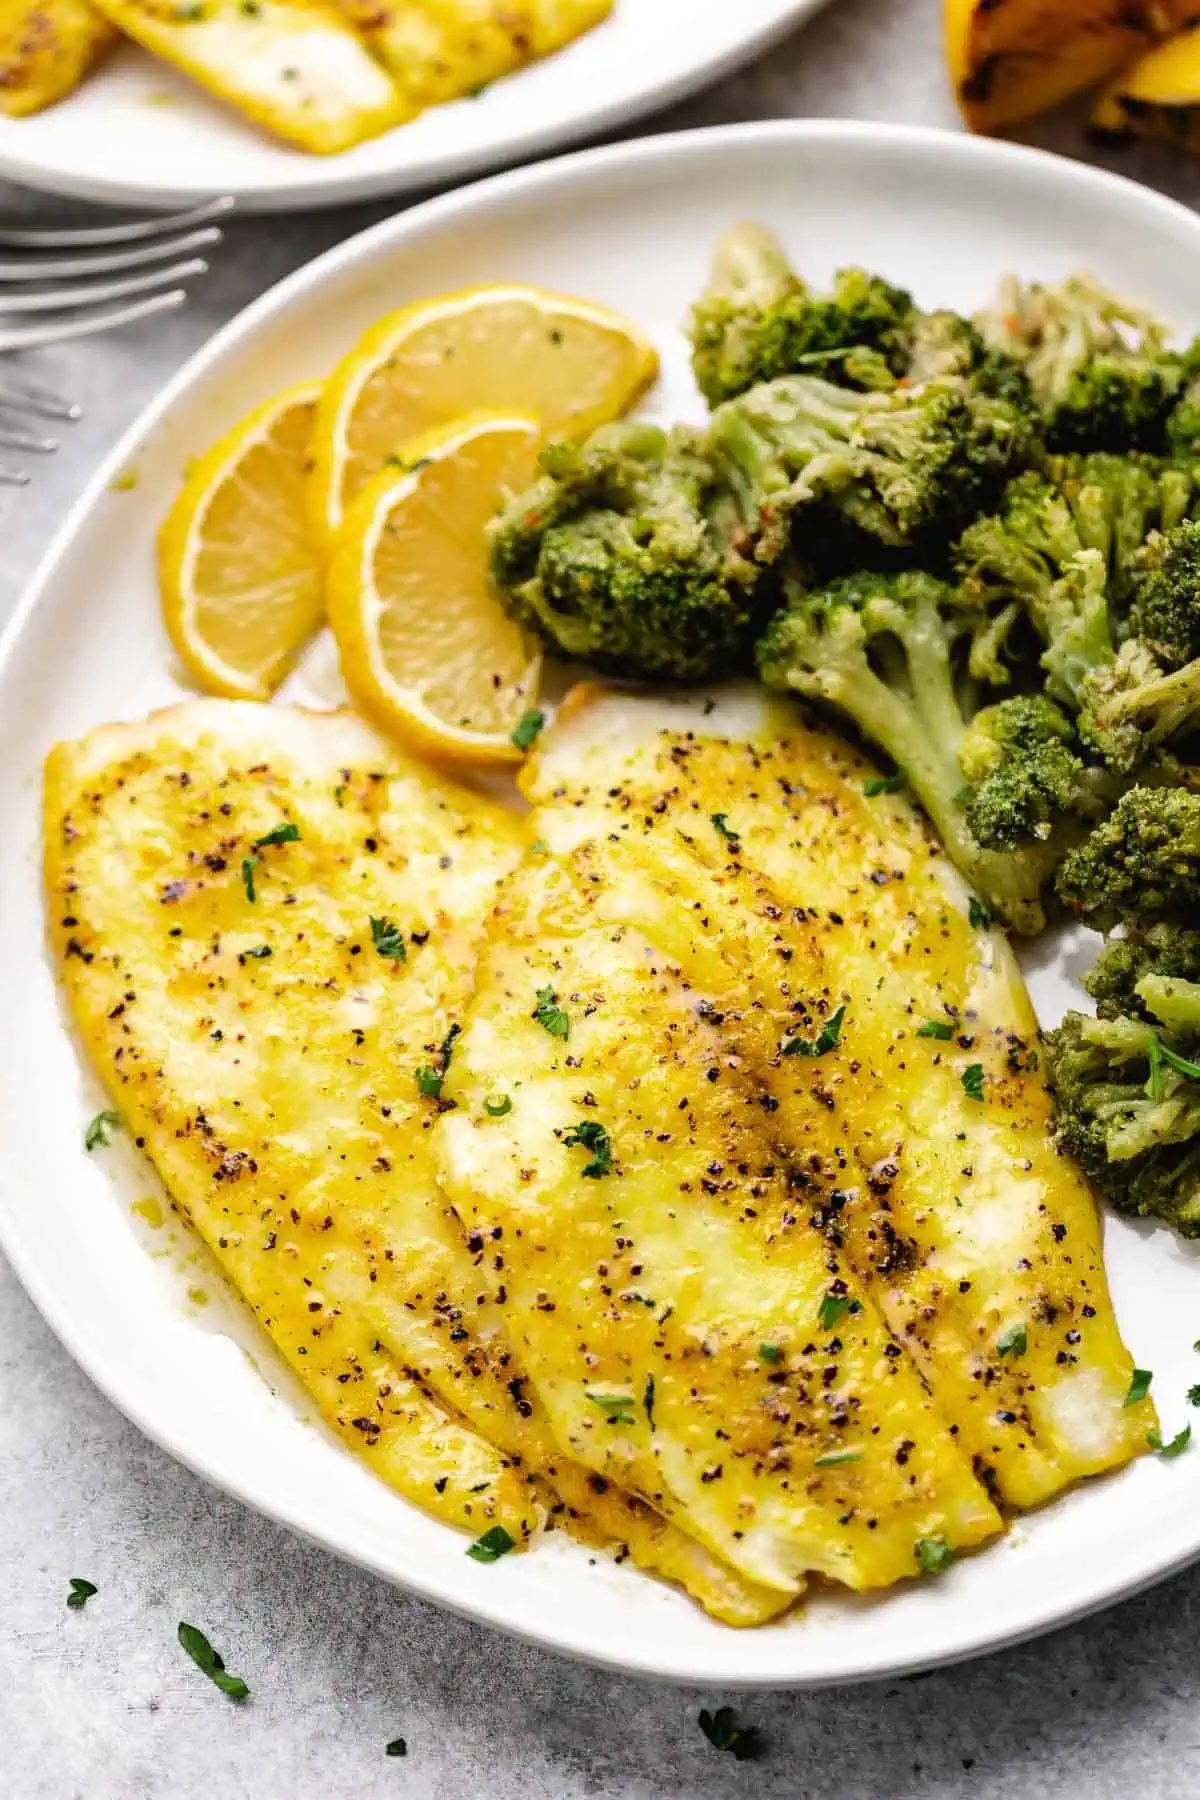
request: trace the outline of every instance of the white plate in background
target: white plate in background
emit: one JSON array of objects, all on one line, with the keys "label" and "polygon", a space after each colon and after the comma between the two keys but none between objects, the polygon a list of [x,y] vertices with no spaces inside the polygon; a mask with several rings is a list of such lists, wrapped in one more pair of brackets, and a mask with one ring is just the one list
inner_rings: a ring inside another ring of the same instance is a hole
[{"label": "white plate in background", "polygon": [[598,134],[684,97],[765,50],[829,0],[619,0],[611,17],[556,55],[492,84],[479,96],[432,109],[419,119],[333,157],[317,156],[278,143],[177,71],[131,43],[123,44],[66,100],[28,119],[0,118],[0,177],[74,198],[132,206],[176,206],[227,193],[248,210],[278,211],[343,203],[439,185]]},{"label": "white plate in background", "polygon": [[[222,331],[186,366],[119,445],[75,509],[0,647],[0,985],[7,1019],[0,1045],[0,1239],[32,1297],[83,1368],[142,1430],[215,1483],[324,1546],[434,1600],[557,1649],[637,1672],[730,1685],[800,1685],[871,1678],[968,1656],[1040,1631],[1132,1591],[1200,1554],[1200,1449],[1169,1463],[1150,1457],[1020,1520],[1007,1539],[930,1581],[876,1599],[824,1598],[783,1623],[740,1633],[713,1622],[677,1592],[557,1538],[486,1568],[465,1557],[462,1537],[405,1504],[317,1425],[235,1304],[196,1307],[186,1289],[217,1284],[131,1211],[154,1185],[127,1143],[89,1158],[82,1131],[103,1100],[67,1031],[42,937],[38,813],[41,758],[51,743],[114,717],[133,718],[182,695],[158,618],[153,538],[185,460],[278,386],[325,371],[376,314],[409,298],[471,283],[515,278],[580,292],[632,312],[664,350],[665,381],[652,403],[667,413],[698,409],[677,324],[702,283],[713,240],[732,219],[753,213],[780,230],[803,270],[819,282],[844,262],[862,262],[913,288],[922,303],[972,308],[1005,270],[1051,279],[1080,266],[1159,309],[1190,334],[1200,326],[1200,220],[1172,202],[1097,170],[1011,146],[911,129],[823,122],[745,126],[626,144],[495,179],[383,223],[299,271]],[[1119,1317],[1138,1365],[1152,1369],[1166,1437],[1185,1422],[1185,1391],[1200,1379],[1200,1271],[1194,1254],[1167,1230],[1108,1219],[1106,1241]],[[1053,1018],[1076,993],[1063,946],[1041,941],[1027,959],[1041,1016]]]}]

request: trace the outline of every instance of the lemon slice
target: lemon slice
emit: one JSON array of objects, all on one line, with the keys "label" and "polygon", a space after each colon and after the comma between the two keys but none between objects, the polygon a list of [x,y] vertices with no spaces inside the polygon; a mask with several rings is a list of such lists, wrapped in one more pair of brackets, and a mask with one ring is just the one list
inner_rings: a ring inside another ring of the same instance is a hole
[{"label": "lemon slice", "polygon": [[355,499],[335,540],[326,580],[327,615],[340,651],[343,679],[357,707],[380,727],[428,755],[496,764],[520,759],[510,735],[537,698],[541,659],[495,599],[487,571],[484,526],[510,491],[527,485],[535,471],[542,427],[532,416],[476,413],[411,441]]},{"label": "lemon slice", "polygon": [[335,532],[349,503],[398,446],[482,406],[536,415],[546,436],[579,436],[626,411],[657,375],[657,354],[632,323],[603,307],[524,285],[481,287],[413,304],[378,321],[331,375],[318,410],[311,503],[316,535]]},{"label": "lemon slice", "polygon": [[308,383],[284,391],[254,411],[195,463],[161,528],[158,541],[160,585],[164,622],[183,663],[207,692],[227,697],[266,700],[323,620],[321,563],[311,544],[305,502],[319,383]]}]

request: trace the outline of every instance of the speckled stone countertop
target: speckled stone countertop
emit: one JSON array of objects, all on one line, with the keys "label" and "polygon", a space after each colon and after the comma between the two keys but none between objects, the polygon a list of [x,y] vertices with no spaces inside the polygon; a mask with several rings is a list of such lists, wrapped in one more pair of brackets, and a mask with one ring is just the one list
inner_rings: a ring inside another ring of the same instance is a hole
[{"label": "speckled stone countertop", "polygon": [[[592,1671],[441,1613],[297,1540],[179,1468],[124,1421],[68,1358],[0,1263],[0,1800],[369,1800],[394,1794],[416,1800],[809,1800],[1194,1800],[1200,1793],[1200,1569],[1092,1621],[987,1661],[911,1681],[803,1695],[705,1695]],[[132,338],[114,338],[46,360],[45,377],[86,404],[87,417],[28,492],[0,492],[0,617],[6,614],[88,472],[140,406],[189,353],[267,285],[386,209],[366,209],[237,225],[188,311]],[[940,62],[937,0],[836,0],[828,12],[757,65],[643,130],[783,115],[837,115],[955,126]],[[174,1642],[178,1618],[201,1621],[254,1689],[249,1703],[233,1707],[190,1666]],[[695,1724],[700,1705],[734,1704],[764,1732],[763,1759],[740,1764],[711,1750]],[[1186,201],[1200,198],[1200,169],[1152,152],[1119,165]],[[104,1590],[84,1614],[65,1610],[66,1578],[76,1573]],[[1081,155],[1080,132],[1068,121],[1038,139]],[[383,1746],[402,1733],[409,1755],[388,1760]],[[0,191],[0,207],[37,204]]]}]

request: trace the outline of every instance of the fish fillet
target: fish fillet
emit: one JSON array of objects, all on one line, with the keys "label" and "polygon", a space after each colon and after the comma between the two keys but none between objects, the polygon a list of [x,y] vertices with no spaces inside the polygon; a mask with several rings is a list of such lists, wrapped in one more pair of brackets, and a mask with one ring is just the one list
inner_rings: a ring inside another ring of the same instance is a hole
[{"label": "fish fillet", "polygon": [[[627,863],[704,907],[697,931],[735,945],[738,972],[723,1028],[728,1047],[756,1071],[793,1176],[792,1200],[846,1262],[912,1359],[991,1490],[1008,1506],[1035,1506],[1076,1479],[1120,1465],[1142,1450],[1155,1421],[1150,1404],[1125,1405],[1133,1368],[1110,1305],[1096,1207],[1081,1175],[1051,1144],[1051,1103],[1038,1065],[1036,1020],[1010,947],[979,911],[906,798],[864,792],[872,767],[784,703],[749,688],[671,702],[585,689],[564,710],[529,774],[535,832],[558,853],[583,860],[597,909],[623,919]],[[771,894],[770,934],[750,933],[734,893],[747,876]],[[818,1055],[822,1030],[834,1023],[835,1042]]]},{"label": "fish fillet", "polygon": [[430,1088],[468,988],[485,917],[520,848],[519,821],[395,752],[349,715],[315,715],[208,700],[158,714],[144,724],[108,726],[52,753],[46,771],[46,873],[52,936],[79,1029],[131,1133],[336,1431],[384,1480],[440,1518],[475,1533],[501,1524],[519,1543],[548,1515],[591,1543],[623,1543],[638,1564],[679,1582],[721,1619],[756,1624],[780,1609],[780,1595],[754,1586],[614,1484],[597,1483],[561,1454],[507,1336],[502,1311],[481,1271],[493,1247],[467,1242],[434,1178],[431,1141],[441,1102]]},{"label": "fish fillet", "polygon": [[118,37],[115,28],[85,0],[0,0],[0,112],[19,118],[41,111],[74,91]]},{"label": "fish fillet", "polygon": [[[808,1195],[796,1189],[769,1096],[725,1029],[725,1002],[740,980],[739,946],[704,897],[698,914],[618,852],[534,858],[500,898],[448,1086],[457,1106],[439,1124],[442,1183],[477,1240],[496,1245],[492,1289],[562,1449],[606,1478],[624,1483],[755,1582],[794,1593],[813,1572],[865,1590],[916,1574],[925,1556],[974,1546],[1001,1528],[992,1500],[847,1256],[810,1221]],[[754,882],[737,879],[725,902],[758,918],[772,902]],[[608,918],[607,884],[620,884]]]}]

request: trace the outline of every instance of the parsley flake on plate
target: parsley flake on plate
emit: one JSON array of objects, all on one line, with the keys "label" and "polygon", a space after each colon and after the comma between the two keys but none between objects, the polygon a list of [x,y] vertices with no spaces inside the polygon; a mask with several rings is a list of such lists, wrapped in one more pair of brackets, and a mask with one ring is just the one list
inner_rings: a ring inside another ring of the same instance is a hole
[{"label": "parsley flake on plate", "polygon": [[537,1004],[531,1016],[551,1035],[563,1041],[568,1041],[570,1029],[569,1015],[558,1004],[556,991],[549,985],[536,990]]},{"label": "parsley flake on plate", "polygon": [[613,1162],[610,1136],[606,1128],[597,1121],[585,1120],[572,1128],[563,1139],[566,1148],[582,1146],[591,1152],[591,1158],[583,1167],[581,1173],[585,1178],[600,1179],[612,1173]]},{"label": "parsley flake on plate", "polygon": [[373,917],[369,920],[373,946],[381,957],[398,962],[407,961],[407,947],[402,932],[385,917]]},{"label": "parsley flake on plate", "polygon": [[301,837],[300,828],[292,822],[283,822],[253,842],[252,848],[256,850],[266,847],[299,841]]},{"label": "parsley flake on plate", "polygon": [[997,1354],[1002,1357],[1008,1354],[1018,1358],[1026,1353],[1028,1342],[1027,1325],[1022,1321],[1009,1326],[998,1338],[996,1344]]},{"label": "parsley flake on plate", "polygon": [[1189,1423],[1174,1438],[1165,1443],[1157,1430],[1151,1430],[1147,1435],[1147,1446],[1165,1460],[1176,1458],[1187,1448],[1191,1441],[1192,1429]]},{"label": "parsley flake on plate", "polygon": [[67,1607],[74,1610],[79,1610],[84,1608],[89,1598],[99,1591],[96,1585],[83,1578],[69,1578],[69,1591],[66,1601]]},{"label": "parsley flake on plate", "polygon": [[886,794],[894,794],[902,790],[906,784],[906,776],[902,770],[898,769],[893,773],[885,776],[877,776],[867,779],[863,785],[863,792],[866,797],[873,797]]},{"label": "parsley flake on plate", "polygon": [[969,1066],[962,1073],[961,1080],[964,1091],[969,1098],[976,1101],[984,1101],[984,1072],[982,1064],[976,1063]]},{"label": "parsley flake on plate", "polygon": [[947,1041],[953,1040],[954,1035],[954,1027],[945,1021],[933,1019],[928,1019],[919,1026],[915,1034],[917,1037]]},{"label": "parsley flake on plate", "polygon": [[704,1708],[698,1715],[699,1727],[706,1739],[715,1749],[732,1754],[737,1761],[751,1760],[760,1756],[762,1748],[761,1734],[756,1726],[739,1726],[734,1709],[724,1706],[713,1713]]},{"label": "parsley flake on plate", "polygon": [[836,1047],[840,1040],[842,1026],[847,1008],[842,1004],[828,1018],[818,1036],[812,1040],[792,1038],[782,1046],[781,1053],[786,1056],[800,1055],[809,1058],[821,1057]]},{"label": "parsley flake on plate", "polygon": [[407,1755],[407,1747],[406,1740],[402,1737],[397,1737],[389,1742],[385,1747],[385,1756],[390,1757],[403,1757]]},{"label": "parsley flake on plate", "polygon": [[1135,1367],[1132,1373],[1130,1384],[1124,1402],[1125,1407],[1134,1405],[1143,1400],[1149,1392],[1153,1379],[1153,1372]]},{"label": "parsley flake on plate", "polygon": [[89,1152],[98,1147],[106,1147],[111,1143],[113,1135],[120,1127],[121,1122],[118,1112],[109,1109],[102,1111],[95,1115],[86,1128],[84,1140],[85,1151]]},{"label": "parsley flake on plate", "polygon": [[481,1563],[489,1564],[497,1561],[516,1547],[515,1541],[509,1532],[502,1525],[496,1525],[485,1532],[468,1547],[466,1554],[472,1559]]},{"label": "parsley flake on plate", "polygon": [[818,1325],[824,1331],[832,1330],[843,1317],[857,1315],[862,1311],[861,1304],[857,1299],[831,1293],[827,1293],[822,1299],[818,1311]]},{"label": "parsley flake on plate", "polygon": [[585,1389],[587,1398],[602,1412],[609,1423],[631,1425],[635,1423],[634,1404],[633,1400],[629,1395],[600,1393]]},{"label": "parsley flake on plate", "polygon": [[915,1546],[915,1556],[922,1571],[926,1573],[941,1573],[953,1562],[953,1553],[946,1538],[942,1535],[919,1538]]},{"label": "parsley flake on plate", "polygon": [[213,1647],[203,1632],[189,1624],[180,1621],[178,1628],[178,1640],[181,1646],[201,1670],[222,1692],[235,1701],[241,1701],[248,1697],[250,1691],[246,1682],[240,1677],[229,1674],[222,1657]]},{"label": "parsley flake on plate", "polygon": [[527,752],[537,740],[546,723],[545,714],[539,710],[529,709],[523,714],[510,735],[510,742],[520,751]]}]

